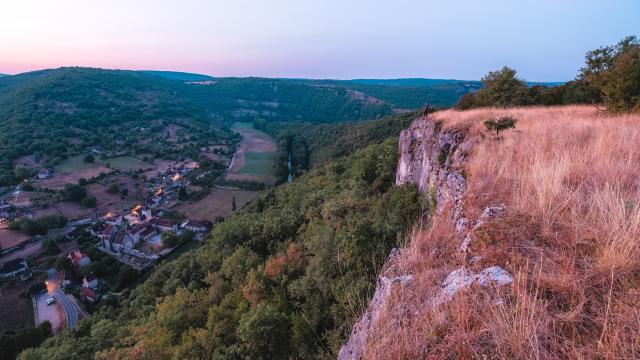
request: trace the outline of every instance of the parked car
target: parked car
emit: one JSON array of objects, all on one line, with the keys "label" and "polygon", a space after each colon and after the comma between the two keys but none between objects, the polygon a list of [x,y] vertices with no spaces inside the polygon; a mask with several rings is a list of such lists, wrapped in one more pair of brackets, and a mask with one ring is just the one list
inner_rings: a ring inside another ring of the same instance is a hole
[{"label": "parked car", "polygon": [[54,304],[56,301],[57,300],[53,297],[50,298],[46,300],[47,306]]}]

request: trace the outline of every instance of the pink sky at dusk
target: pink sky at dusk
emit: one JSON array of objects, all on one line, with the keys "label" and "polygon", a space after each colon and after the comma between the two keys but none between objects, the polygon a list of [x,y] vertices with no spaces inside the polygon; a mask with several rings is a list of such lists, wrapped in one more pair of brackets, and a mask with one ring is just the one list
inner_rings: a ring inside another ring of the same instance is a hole
[{"label": "pink sky at dusk", "polygon": [[572,78],[582,63],[585,51],[607,44],[615,43],[625,35],[640,34],[640,2],[629,0],[603,2],[594,0],[532,1],[487,0],[483,1],[460,0],[447,2],[410,0],[297,1],[291,0],[260,1],[256,0],[218,1],[190,0],[176,1],[162,0],[112,1],[76,0],[45,1],[21,0],[4,2],[0,7],[0,73],[13,73],[63,66],[84,66],[127,69],[151,69],[196,72],[219,76],[249,76],[339,78],[356,78],[419,77],[477,79],[490,70],[506,65],[515,67],[525,79],[536,81],[566,80]]}]

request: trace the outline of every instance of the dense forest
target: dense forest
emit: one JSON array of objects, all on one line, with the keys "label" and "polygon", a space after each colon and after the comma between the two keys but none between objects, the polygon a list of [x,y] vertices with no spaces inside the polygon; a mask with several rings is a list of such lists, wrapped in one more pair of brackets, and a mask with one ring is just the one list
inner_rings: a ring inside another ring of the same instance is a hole
[{"label": "dense forest", "polygon": [[315,168],[292,182],[264,192],[246,209],[216,226],[201,247],[161,266],[124,301],[103,306],[92,319],[81,321],[79,327],[47,340],[41,347],[23,352],[19,359],[79,359],[96,357],[100,359],[197,359],[241,359],[334,358],[341,344],[348,335],[352,323],[366,305],[375,284],[376,275],[391,248],[400,244],[420,212],[422,202],[415,186],[396,187],[394,183],[397,160],[397,138],[359,150],[350,156],[328,162]]}]

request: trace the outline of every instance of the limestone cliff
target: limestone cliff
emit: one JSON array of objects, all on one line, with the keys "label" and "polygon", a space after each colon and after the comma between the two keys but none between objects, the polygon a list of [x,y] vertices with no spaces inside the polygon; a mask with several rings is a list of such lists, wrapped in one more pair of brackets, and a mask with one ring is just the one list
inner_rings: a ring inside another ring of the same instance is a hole
[{"label": "limestone cliff", "polygon": [[[464,198],[467,185],[463,169],[471,147],[480,139],[468,136],[464,129],[444,128],[441,124],[424,116],[416,119],[408,129],[401,132],[399,142],[399,160],[396,176],[396,184],[401,185],[413,182],[424,195],[428,206],[424,216],[425,220],[432,216],[450,216],[455,226],[456,237],[459,241],[461,252],[467,251],[468,243],[472,240],[474,228],[493,217],[499,216],[504,209],[499,206],[487,208],[478,219],[471,220],[465,215]],[[399,265],[402,261],[403,253],[402,249],[394,249],[379,276],[377,287],[366,311],[353,326],[351,336],[341,349],[338,359],[362,359],[364,348],[371,330],[375,328],[380,312],[393,288],[399,286],[411,286],[412,275],[410,269],[404,269]],[[449,299],[459,290],[475,283],[484,286],[490,283],[506,284],[511,282],[511,276],[500,267],[491,266],[476,274],[462,266],[452,270],[443,281],[439,295],[430,300],[427,307],[436,306]]]}]

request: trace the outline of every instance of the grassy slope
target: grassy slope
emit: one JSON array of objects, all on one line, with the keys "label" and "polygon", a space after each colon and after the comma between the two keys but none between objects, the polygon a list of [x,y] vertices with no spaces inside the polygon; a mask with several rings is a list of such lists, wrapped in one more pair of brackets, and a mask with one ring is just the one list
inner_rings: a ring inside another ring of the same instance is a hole
[{"label": "grassy slope", "polygon": [[[638,185],[640,152],[634,144],[640,143],[640,115],[615,115],[601,112],[589,106],[567,106],[554,108],[479,109],[465,112],[445,111],[433,115],[433,121],[443,121],[443,126],[468,129],[468,137],[485,133],[483,121],[492,117],[510,115],[519,119],[516,129],[503,132],[499,140],[492,135],[479,136],[464,170],[468,181],[464,213],[477,217],[485,207],[504,203],[507,213],[476,230],[471,252],[480,259],[472,263],[459,256],[453,224],[438,216],[429,231],[415,234],[409,246],[410,252],[401,265],[413,274],[412,286],[386,306],[382,323],[366,349],[370,358],[411,357],[427,353],[432,358],[457,357],[515,358],[522,359],[545,358],[639,358],[640,352],[638,310],[640,303],[637,286],[640,275],[640,192]],[[425,305],[450,270],[463,265],[474,271],[498,264],[514,275],[514,285],[501,290],[473,287],[447,305],[417,316],[411,310]],[[414,334],[427,334],[418,339]]]}]

